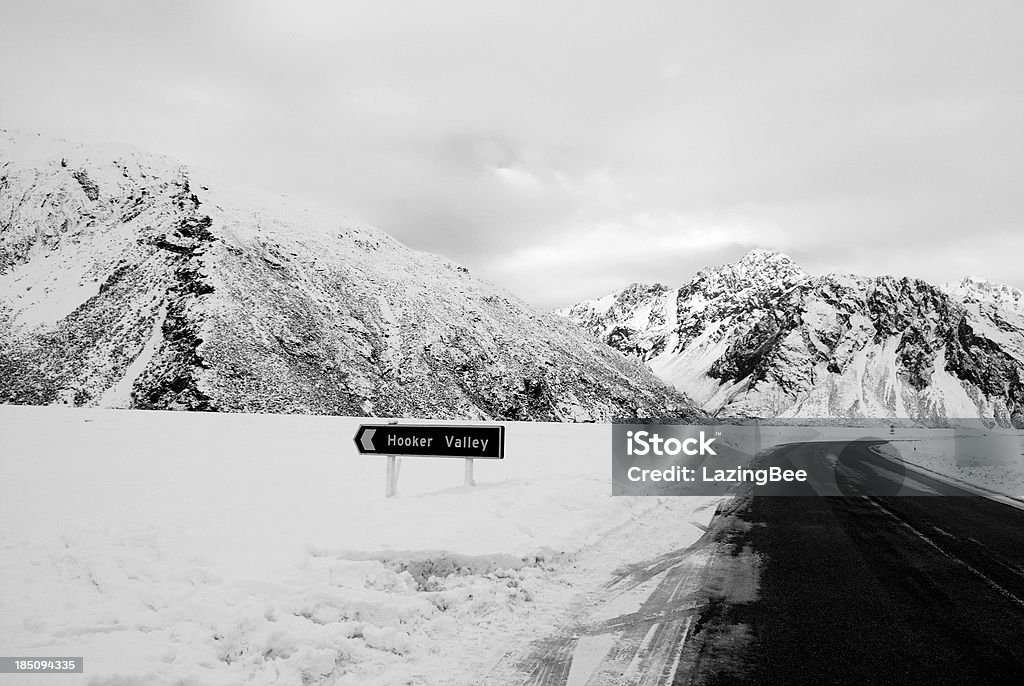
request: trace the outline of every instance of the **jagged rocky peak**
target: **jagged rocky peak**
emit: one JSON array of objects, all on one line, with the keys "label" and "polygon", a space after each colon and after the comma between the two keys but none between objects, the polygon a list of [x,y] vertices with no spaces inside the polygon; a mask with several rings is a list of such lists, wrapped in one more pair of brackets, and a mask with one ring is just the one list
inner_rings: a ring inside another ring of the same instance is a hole
[{"label": "jagged rocky peak", "polygon": [[685,293],[701,291],[705,296],[714,295],[727,295],[737,297],[756,296],[787,289],[807,278],[807,274],[786,255],[780,252],[764,250],[753,250],[734,263],[704,269],[698,272],[681,290]]},{"label": "jagged rocky peak", "polygon": [[668,287],[658,283],[650,284],[635,282],[622,289],[614,291],[597,300],[581,302],[571,306],[554,310],[558,314],[564,316],[598,316],[616,313],[634,312],[646,302],[661,297],[669,291]]},{"label": "jagged rocky peak", "polygon": [[[75,244],[111,222],[128,223],[156,198],[177,205],[195,204],[184,167],[168,158],[145,154],[124,146],[89,146],[2,130],[0,134],[0,148],[4,152],[0,177],[0,274],[36,255],[57,249],[66,243]],[[141,223],[139,228],[148,239],[162,227]]]},{"label": "jagged rocky peak", "polygon": [[647,298],[660,296],[669,290],[667,286],[659,283],[647,284],[637,282],[631,284],[621,291],[618,292],[617,303],[624,306],[633,303],[639,302]]},{"label": "jagged rocky peak", "polygon": [[967,276],[959,282],[943,285],[942,290],[956,300],[965,303],[975,303],[992,305],[1000,308],[1024,314],[1024,293],[1018,289],[1002,284],[996,283],[980,277],[972,276]]},{"label": "jagged rocky peak", "polygon": [[840,275],[810,276],[784,254],[756,250],[735,263],[703,270],[682,287],[649,297],[630,310],[595,306],[607,300],[592,301],[588,309],[569,308],[563,312],[598,338],[648,364],[662,378],[701,402],[707,411],[729,416],[852,417],[899,417],[936,423],[953,418],[980,417],[1010,425],[1024,408],[1024,322],[1017,290],[971,278],[954,287],[937,288],[921,280],[902,277]]},{"label": "jagged rocky peak", "polygon": [[790,256],[780,251],[765,249],[755,249],[748,251],[736,264],[726,264],[717,269],[722,270],[740,268],[763,272],[783,274],[795,274],[801,276],[806,276],[805,272],[798,266]]},{"label": "jagged rocky peak", "polygon": [[223,411],[280,412],[442,418],[605,421],[623,417],[700,417],[689,401],[637,362],[586,336],[573,323],[536,309],[441,257],[411,250],[380,230],[353,222],[339,213],[214,181],[177,161],[122,147],[88,146],[5,132],[0,135],[0,402]]}]

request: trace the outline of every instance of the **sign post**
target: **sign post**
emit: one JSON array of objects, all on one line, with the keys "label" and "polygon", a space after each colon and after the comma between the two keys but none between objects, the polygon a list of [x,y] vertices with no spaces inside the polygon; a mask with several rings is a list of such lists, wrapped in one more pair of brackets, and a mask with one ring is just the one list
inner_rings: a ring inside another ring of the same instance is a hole
[{"label": "sign post", "polygon": [[[400,468],[401,464],[396,455],[392,454],[387,456],[386,489],[385,497],[389,498],[397,495],[397,488]],[[389,420],[387,425],[398,425],[398,420]]]},{"label": "sign post", "polygon": [[392,497],[396,495],[397,491],[397,482],[398,478],[397,459],[396,455],[387,455],[387,462],[386,485],[386,492],[385,497]]},{"label": "sign post", "polygon": [[354,440],[359,453],[383,455],[388,457],[387,469],[386,498],[396,495],[399,470],[398,456],[403,456],[464,458],[465,462],[465,485],[474,486],[473,459],[504,459],[504,426],[460,425],[435,424],[431,425],[400,425],[396,423],[374,425],[360,425]]}]

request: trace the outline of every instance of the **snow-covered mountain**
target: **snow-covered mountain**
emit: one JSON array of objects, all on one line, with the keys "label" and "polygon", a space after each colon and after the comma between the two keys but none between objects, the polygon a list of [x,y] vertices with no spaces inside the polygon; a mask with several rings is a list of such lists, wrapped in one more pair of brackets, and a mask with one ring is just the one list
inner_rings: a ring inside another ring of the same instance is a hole
[{"label": "snow-covered mountain", "polygon": [[734,264],[703,270],[681,288],[635,284],[601,298],[558,311],[610,345],[647,363],[654,372],[719,416],[904,418],[940,423],[949,418],[987,418],[1004,425],[1024,423],[1024,295],[1015,289],[972,278],[940,289],[917,279],[842,275],[810,276],[784,254],[755,250]]},{"label": "snow-covered mountain", "polygon": [[692,404],[640,364],[595,341],[570,322],[534,308],[442,257],[411,250],[381,231],[303,204],[218,185],[176,161],[126,148],[93,147],[0,131],[0,402],[200,410],[528,420],[599,420],[643,416],[694,416]]}]

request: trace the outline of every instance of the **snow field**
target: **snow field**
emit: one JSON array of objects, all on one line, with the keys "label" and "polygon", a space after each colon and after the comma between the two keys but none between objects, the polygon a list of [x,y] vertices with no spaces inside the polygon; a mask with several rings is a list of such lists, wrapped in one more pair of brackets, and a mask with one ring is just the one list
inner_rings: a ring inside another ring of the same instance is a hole
[{"label": "snow field", "polygon": [[463,460],[403,459],[398,498],[384,499],[384,457],[357,455],[352,439],[360,419],[307,416],[229,415],[0,406],[4,447],[0,459],[0,655],[77,655],[85,658],[85,675],[33,676],[33,683],[127,686],[135,684],[467,684],[507,642],[508,631],[529,635],[522,623],[541,597],[548,605],[573,592],[572,564],[579,552],[626,524],[672,513],[690,516],[695,504],[682,499],[610,498],[610,428],[597,425],[507,424],[505,461],[476,461],[477,488],[462,487]]}]

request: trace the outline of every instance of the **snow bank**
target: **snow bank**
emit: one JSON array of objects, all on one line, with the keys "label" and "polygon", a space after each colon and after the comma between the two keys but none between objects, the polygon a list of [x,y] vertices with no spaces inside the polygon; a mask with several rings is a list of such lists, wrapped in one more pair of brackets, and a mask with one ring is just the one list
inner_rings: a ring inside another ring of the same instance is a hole
[{"label": "snow bank", "polygon": [[891,437],[887,452],[890,456],[952,481],[994,496],[1002,496],[1005,501],[1024,507],[1024,433],[1017,431],[980,431],[972,433],[962,431],[897,429],[895,436]]},{"label": "snow bank", "polygon": [[509,424],[504,461],[476,461],[477,488],[461,487],[463,460],[403,459],[398,498],[384,499],[384,457],[357,455],[352,441],[359,419],[306,416],[220,415],[0,406],[5,448],[0,467],[0,655],[79,655],[85,657],[85,675],[33,676],[33,683],[144,684],[306,684],[435,683],[433,676],[452,669],[452,656],[486,640],[500,640],[501,630],[546,582],[549,567],[570,563],[576,553],[611,530],[659,506],[685,511],[691,504],[653,498],[610,498],[610,427],[591,425]]},{"label": "snow bank", "polygon": [[878,450],[890,458],[897,459],[958,484],[974,488],[987,495],[998,496],[1005,501],[1024,505],[1024,432],[1010,429],[972,429],[967,424],[959,428],[940,429],[902,426],[894,426],[891,431],[886,427],[780,426],[761,426],[759,432],[759,446],[764,449],[786,443],[809,441],[851,441],[874,439],[886,441]]}]

